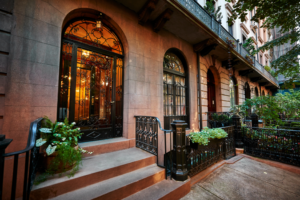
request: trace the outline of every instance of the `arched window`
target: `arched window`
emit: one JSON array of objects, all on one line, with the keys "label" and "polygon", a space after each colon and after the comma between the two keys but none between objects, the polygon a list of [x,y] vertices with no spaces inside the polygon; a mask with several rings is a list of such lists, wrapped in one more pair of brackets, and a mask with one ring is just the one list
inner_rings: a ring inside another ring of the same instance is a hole
[{"label": "arched window", "polygon": [[237,87],[237,84],[234,78],[232,78],[234,77],[230,78],[230,85],[229,83],[230,91],[230,103],[231,107],[236,106],[234,105],[238,105]]},{"label": "arched window", "polygon": [[170,124],[175,120],[183,120],[187,123],[189,123],[188,94],[188,83],[185,70],[186,69],[186,65],[185,61],[183,57],[180,53],[175,50],[171,50],[166,53],[164,57],[163,68],[164,73],[163,74],[163,83],[164,105],[164,125],[166,129],[170,128]]},{"label": "arched window", "polygon": [[119,39],[116,35],[107,25],[103,23],[101,28],[97,28],[96,23],[96,19],[80,19],[67,24],[63,31],[63,37],[59,83],[58,121],[63,121],[66,117],[71,122],[76,122],[76,126],[80,127],[83,133],[81,140],[84,141],[96,140],[122,136],[123,116],[123,51],[121,43]]}]

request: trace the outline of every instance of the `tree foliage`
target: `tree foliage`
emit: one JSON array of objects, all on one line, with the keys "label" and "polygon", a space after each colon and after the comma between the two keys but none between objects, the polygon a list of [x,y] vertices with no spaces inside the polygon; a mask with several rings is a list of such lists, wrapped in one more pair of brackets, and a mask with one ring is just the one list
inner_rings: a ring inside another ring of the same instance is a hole
[{"label": "tree foliage", "polygon": [[254,41],[250,38],[248,38],[243,45],[244,48],[252,55],[256,54],[255,53]]},{"label": "tree foliage", "polygon": [[[277,69],[275,76],[281,74],[290,79],[284,84],[290,87],[294,81],[300,81],[299,71],[300,73],[300,67],[298,57],[300,54],[300,45],[295,43],[300,40],[300,1],[298,0],[239,0],[233,7],[233,13],[229,21],[230,22],[238,18],[245,22],[245,18],[249,11],[256,10],[255,15],[250,19],[253,21],[259,22],[259,20],[265,19],[264,23],[260,27],[269,29],[280,28],[280,31],[283,35],[280,37],[264,44],[262,47],[258,48],[256,52],[268,50],[274,48],[272,47],[283,45],[287,43],[296,45],[291,49],[284,55],[281,56],[272,62],[272,68]],[[226,1],[231,2],[234,0],[227,0]]]},{"label": "tree foliage", "polygon": [[246,99],[246,100],[243,104],[238,106],[241,112],[245,114],[246,115],[248,109],[252,108],[256,111],[254,112],[259,115],[261,119],[264,119],[269,124],[280,125],[282,124],[282,120],[280,119],[279,114],[282,113],[286,116],[287,119],[292,119],[299,118],[300,116],[300,91],[298,90],[299,91],[290,90],[290,94],[289,92],[283,93],[285,94],[278,93],[274,96],[263,96],[255,97],[251,99]]},{"label": "tree foliage", "polygon": [[223,17],[221,11],[221,6],[218,6],[217,10],[215,10],[215,8],[213,4],[213,1],[206,1],[206,5],[204,7],[205,10],[217,20],[221,20]]}]

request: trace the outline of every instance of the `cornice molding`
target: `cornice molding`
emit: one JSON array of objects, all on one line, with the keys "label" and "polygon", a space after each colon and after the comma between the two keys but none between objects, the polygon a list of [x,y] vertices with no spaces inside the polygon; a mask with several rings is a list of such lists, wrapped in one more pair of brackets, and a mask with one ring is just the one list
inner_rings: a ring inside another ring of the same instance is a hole
[{"label": "cornice molding", "polygon": [[253,36],[251,36],[251,38],[256,45],[257,45],[257,42]]},{"label": "cornice molding", "polygon": [[250,32],[249,30],[244,23],[241,23],[240,26],[248,35]]},{"label": "cornice molding", "polygon": [[262,45],[264,42],[260,35],[259,34],[258,38]]}]

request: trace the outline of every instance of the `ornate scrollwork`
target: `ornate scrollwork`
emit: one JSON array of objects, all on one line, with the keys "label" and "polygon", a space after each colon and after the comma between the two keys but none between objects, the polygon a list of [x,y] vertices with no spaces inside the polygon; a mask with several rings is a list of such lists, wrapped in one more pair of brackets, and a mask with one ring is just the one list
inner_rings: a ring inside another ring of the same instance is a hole
[{"label": "ornate scrollwork", "polygon": [[66,30],[64,34],[64,37],[79,41],[85,43],[99,47],[103,49],[115,52],[119,54],[123,54],[122,47],[120,42],[118,38],[108,27],[104,26],[100,29],[96,27],[96,22],[88,20],[82,20],[76,21],[70,24]]},{"label": "ornate scrollwork", "polygon": [[146,151],[155,155],[158,155],[158,124],[156,118],[152,117],[147,117],[139,116],[141,117],[137,117],[136,126],[136,146]]}]

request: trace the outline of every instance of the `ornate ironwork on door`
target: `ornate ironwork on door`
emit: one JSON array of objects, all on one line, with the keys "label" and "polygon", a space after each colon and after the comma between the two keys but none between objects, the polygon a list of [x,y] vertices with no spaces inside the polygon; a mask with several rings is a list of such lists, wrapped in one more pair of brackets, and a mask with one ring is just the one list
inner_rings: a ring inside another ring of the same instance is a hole
[{"label": "ornate ironwork on door", "polygon": [[116,36],[111,30],[104,26],[100,29],[96,27],[96,22],[85,20],[80,20],[69,24],[65,31],[62,47],[62,57],[60,75],[60,83],[58,113],[58,120],[61,121],[67,117],[70,121],[75,121],[84,134],[80,141],[86,141],[103,139],[122,136],[123,122],[123,55],[121,44]]}]

